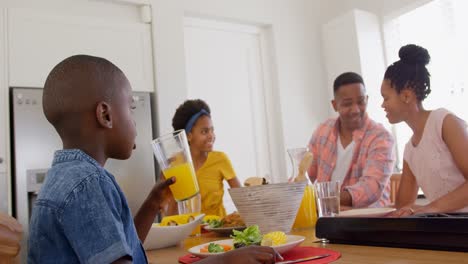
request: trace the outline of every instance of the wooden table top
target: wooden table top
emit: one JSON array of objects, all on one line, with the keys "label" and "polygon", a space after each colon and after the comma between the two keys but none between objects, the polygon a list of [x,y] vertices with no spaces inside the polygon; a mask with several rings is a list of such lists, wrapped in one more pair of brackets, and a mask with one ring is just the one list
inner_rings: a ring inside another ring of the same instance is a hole
[{"label": "wooden table top", "polygon": [[[361,246],[338,244],[323,244],[317,241],[314,228],[299,230],[293,230],[290,234],[306,236],[306,240],[300,245],[307,246],[322,247],[341,252],[341,258],[332,263],[345,264],[353,264],[357,263],[364,264],[375,264],[379,263],[388,264],[395,264],[399,263],[412,264],[429,264],[452,263],[468,263],[468,253],[456,252],[408,249],[383,247]],[[178,257],[188,254],[188,249],[194,246],[212,241],[224,239],[228,239],[228,237],[221,237],[213,233],[205,233],[198,237],[191,237],[186,239],[177,246],[168,248],[146,251],[149,263],[166,264],[178,263]]]}]

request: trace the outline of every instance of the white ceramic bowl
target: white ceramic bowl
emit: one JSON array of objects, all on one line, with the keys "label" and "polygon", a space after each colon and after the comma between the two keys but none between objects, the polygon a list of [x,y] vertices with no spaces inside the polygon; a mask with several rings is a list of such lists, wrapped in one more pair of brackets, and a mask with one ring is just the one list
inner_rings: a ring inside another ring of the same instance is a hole
[{"label": "white ceramic bowl", "polygon": [[260,230],[263,234],[273,231],[281,231],[288,233],[291,229],[293,224],[303,197],[306,182],[301,182],[297,183],[281,183],[256,186],[239,188],[230,188],[229,192],[236,207],[247,226],[258,225]]},{"label": "white ceramic bowl", "polygon": [[192,232],[201,222],[205,214],[202,214],[195,217],[195,220],[190,222],[186,224],[175,226],[152,226],[149,232],[143,245],[145,250],[149,250],[167,247],[173,246],[188,237]]}]

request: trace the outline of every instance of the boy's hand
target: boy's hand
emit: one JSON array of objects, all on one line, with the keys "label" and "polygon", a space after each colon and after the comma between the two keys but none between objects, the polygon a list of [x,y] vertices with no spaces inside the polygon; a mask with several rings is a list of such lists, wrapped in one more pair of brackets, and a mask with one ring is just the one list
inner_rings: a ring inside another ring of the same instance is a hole
[{"label": "boy's hand", "polygon": [[149,231],[150,230],[157,213],[159,212],[163,203],[165,199],[165,193],[170,193],[169,186],[175,182],[175,176],[170,178],[156,183],[148,196],[137,213],[134,218],[134,223],[137,230],[138,236],[141,241],[144,242]]},{"label": "boy's hand", "polygon": [[151,199],[153,204],[156,208],[162,208],[167,201],[171,199],[173,197],[171,192],[169,188],[169,186],[175,183],[176,179],[175,177],[171,177],[171,178],[157,182],[153,188],[150,195],[151,195]]},{"label": "boy's hand", "polygon": [[[233,250],[229,251],[219,256],[219,261],[218,263],[224,263],[228,264],[233,263],[255,264],[260,263],[267,263],[265,264],[274,263],[277,261],[282,261],[283,259],[280,254],[276,252],[273,248],[269,247],[259,246],[251,246]],[[218,261],[218,260],[213,259],[214,261]],[[207,261],[206,263],[212,263]]]}]

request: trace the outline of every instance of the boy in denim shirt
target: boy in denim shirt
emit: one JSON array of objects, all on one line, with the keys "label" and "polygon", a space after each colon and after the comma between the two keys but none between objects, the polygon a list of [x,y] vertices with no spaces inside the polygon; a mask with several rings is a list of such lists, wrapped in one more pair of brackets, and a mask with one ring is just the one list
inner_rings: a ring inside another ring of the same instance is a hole
[{"label": "boy in denim shirt", "polygon": [[[46,118],[55,128],[63,141],[63,150],[56,151],[53,161],[32,213],[30,227],[28,262],[35,263],[148,263],[141,242],[145,239],[155,217],[163,202],[163,192],[169,192],[168,186],[175,182],[174,177],[155,185],[133,220],[124,195],[112,175],[103,168],[108,158],[121,159],[128,159],[135,147],[136,129],[132,114],[134,106],[130,83],[121,70],[110,62],[102,58],[83,55],[76,55],[66,59],[55,66],[47,78],[44,88],[43,99],[43,108]],[[274,263],[276,258],[280,258],[273,249],[266,247],[250,247],[203,260],[198,263]]]}]

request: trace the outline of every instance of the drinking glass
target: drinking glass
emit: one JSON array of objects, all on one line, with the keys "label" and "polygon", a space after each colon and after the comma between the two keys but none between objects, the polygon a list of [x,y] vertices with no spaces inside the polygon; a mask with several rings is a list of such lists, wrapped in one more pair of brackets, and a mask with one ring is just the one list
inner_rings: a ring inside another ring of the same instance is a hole
[{"label": "drinking glass", "polygon": [[[179,214],[190,214],[190,217],[194,218],[201,213],[201,196],[202,195],[198,194],[193,197],[192,198],[177,202]],[[192,231],[191,236],[197,236],[201,235],[201,225],[197,225],[197,227]]]},{"label": "drinking glass", "polygon": [[152,145],[154,153],[165,178],[176,177],[176,182],[170,186],[174,199],[178,202],[184,201],[196,196],[199,192],[199,188],[191,157],[190,151],[185,130],[177,130],[177,131],[164,135],[152,141]]},{"label": "drinking glass", "polygon": [[319,217],[333,217],[338,215],[340,210],[340,181],[331,181],[329,182],[316,182],[315,185],[316,196],[317,206]]}]

